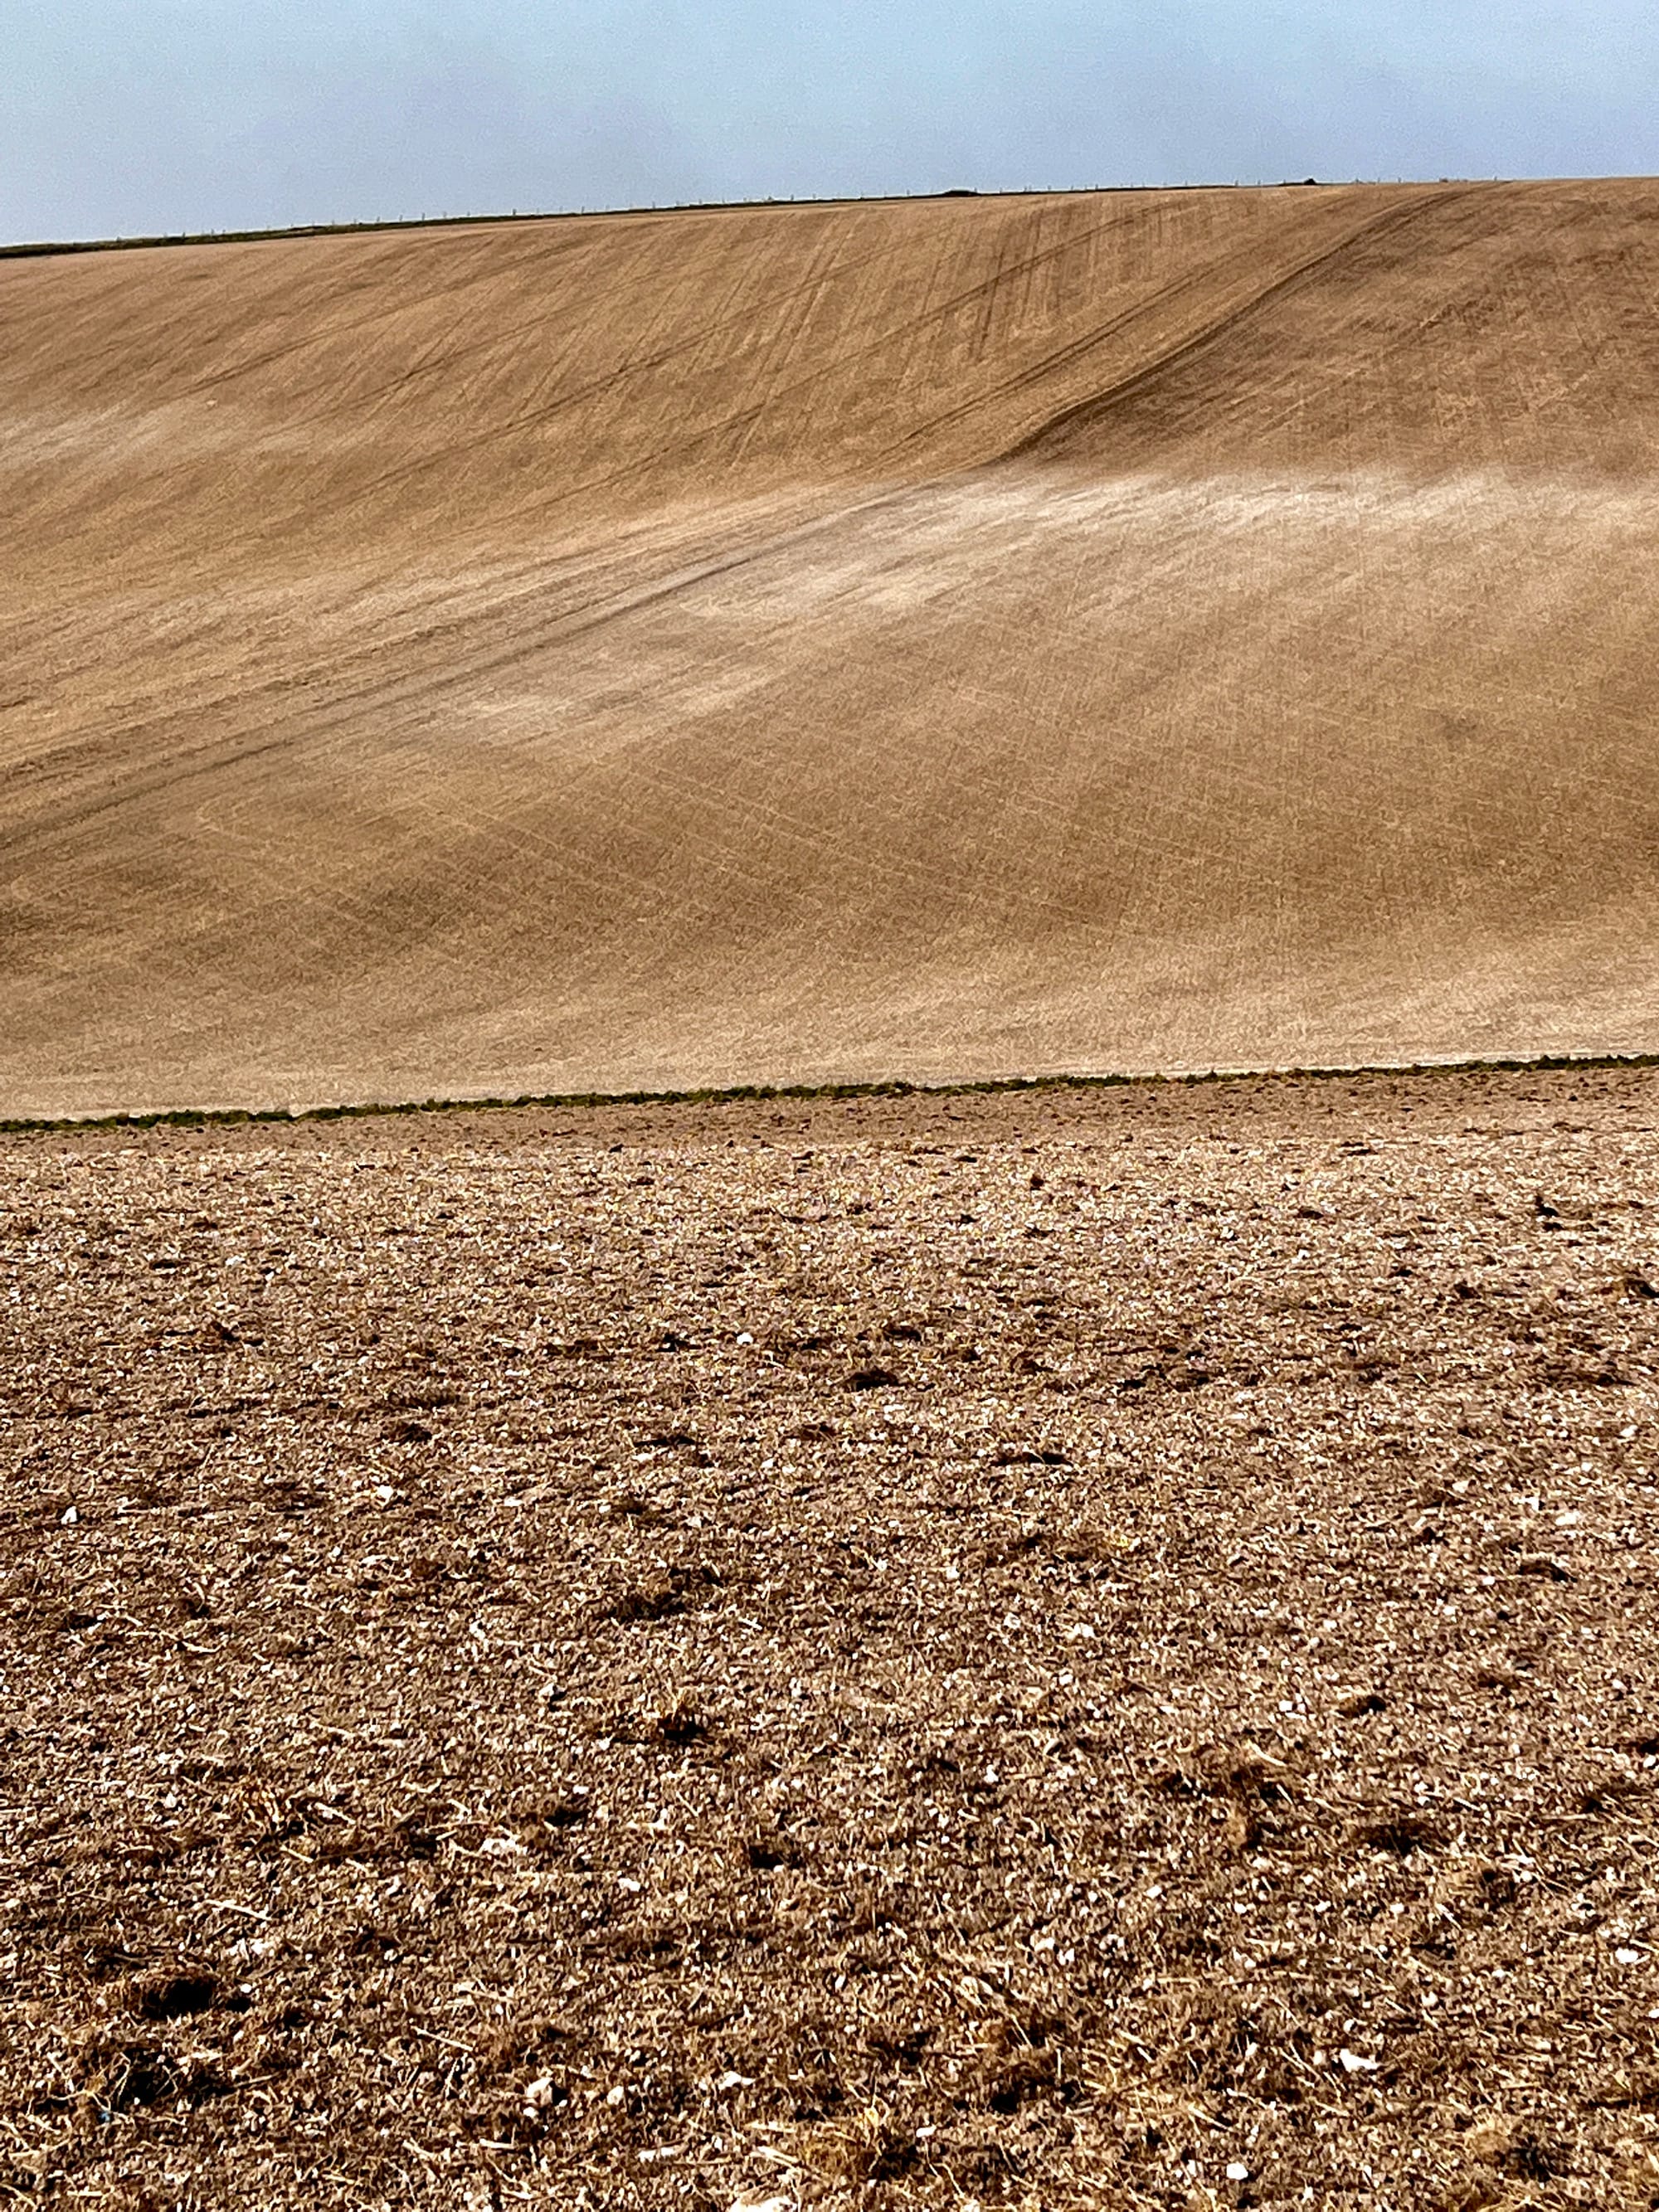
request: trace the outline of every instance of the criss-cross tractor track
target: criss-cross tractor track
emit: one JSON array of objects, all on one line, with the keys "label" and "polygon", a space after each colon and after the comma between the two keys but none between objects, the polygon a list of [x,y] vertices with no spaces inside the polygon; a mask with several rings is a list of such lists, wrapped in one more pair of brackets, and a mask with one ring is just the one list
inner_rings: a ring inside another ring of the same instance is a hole
[{"label": "criss-cross tractor track", "polygon": [[1638,1052],[1659,1048],[1659,793],[1650,680],[1659,450],[1659,185],[1609,182],[1029,197],[643,215],[0,259],[0,1111],[16,1115],[453,1096]]}]

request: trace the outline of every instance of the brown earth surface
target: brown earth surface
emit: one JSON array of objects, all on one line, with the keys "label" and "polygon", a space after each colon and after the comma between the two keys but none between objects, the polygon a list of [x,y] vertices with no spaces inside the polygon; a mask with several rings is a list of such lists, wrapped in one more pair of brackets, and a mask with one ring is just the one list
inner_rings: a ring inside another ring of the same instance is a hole
[{"label": "brown earth surface", "polygon": [[0,1826],[0,2188],[19,2201],[99,2206],[775,2207],[1341,2207],[1370,2212],[1659,2205],[1659,1075],[1584,1072],[1228,1082],[948,1097],[366,1119],[326,1125],[15,1136],[0,1143],[5,1809]]},{"label": "brown earth surface", "polygon": [[1629,181],[1075,195],[643,215],[0,260],[0,1112],[38,1115],[170,1106],[1623,1051],[1659,1046],[1652,580],[1659,554],[1659,184]]}]

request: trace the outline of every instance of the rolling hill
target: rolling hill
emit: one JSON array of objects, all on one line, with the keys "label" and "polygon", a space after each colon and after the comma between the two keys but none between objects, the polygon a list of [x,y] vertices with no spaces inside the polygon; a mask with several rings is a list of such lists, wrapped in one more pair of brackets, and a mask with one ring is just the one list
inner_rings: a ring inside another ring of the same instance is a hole
[{"label": "rolling hill", "polygon": [[0,260],[0,1112],[18,1115],[828,1080],[1320,1064],[1659,1049],[1659,769],[1650,651],[1659,559],[1659,183],[1607,182],[1125,193],[740,209],[318,236]]}]

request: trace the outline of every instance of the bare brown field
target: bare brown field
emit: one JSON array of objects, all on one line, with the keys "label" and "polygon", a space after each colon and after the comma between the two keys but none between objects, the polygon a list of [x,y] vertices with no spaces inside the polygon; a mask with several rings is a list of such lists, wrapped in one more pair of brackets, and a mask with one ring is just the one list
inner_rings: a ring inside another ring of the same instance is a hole
[{"label": "bare brown field", "polygon": [[0,261],[0,1109],[12,1114],[804,1081],[1601,1053],[1659,1046],[1652,680],[1659,185],[1621,182],[1104,195],[720,210]]},{"label": "bare brown field", "polygon": [[264,1128],[12,1137],[0,1144],[6,1803],[0,1826],[0,2186],[15,2201],[92,2207],[698,2207],[1325,2208],[1415,2212],[1659,2205],[1659,1075],[1592,1072],[1224,1083],[994,1097],[411,1117]]}]

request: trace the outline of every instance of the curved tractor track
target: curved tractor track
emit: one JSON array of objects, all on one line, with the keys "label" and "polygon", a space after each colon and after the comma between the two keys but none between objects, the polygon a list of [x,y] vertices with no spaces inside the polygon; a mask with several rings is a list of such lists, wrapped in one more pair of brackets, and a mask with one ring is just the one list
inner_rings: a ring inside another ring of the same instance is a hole
[{"label": "curved tractor track", "polygon": [[1650,678],[1659,448],[1659,185],[1620,182],[1040,197],[638,216],[0,260],[0,1111],[15,1115],[850,1079],[1418,1060],[1659,1048],[1659,802]]}]

